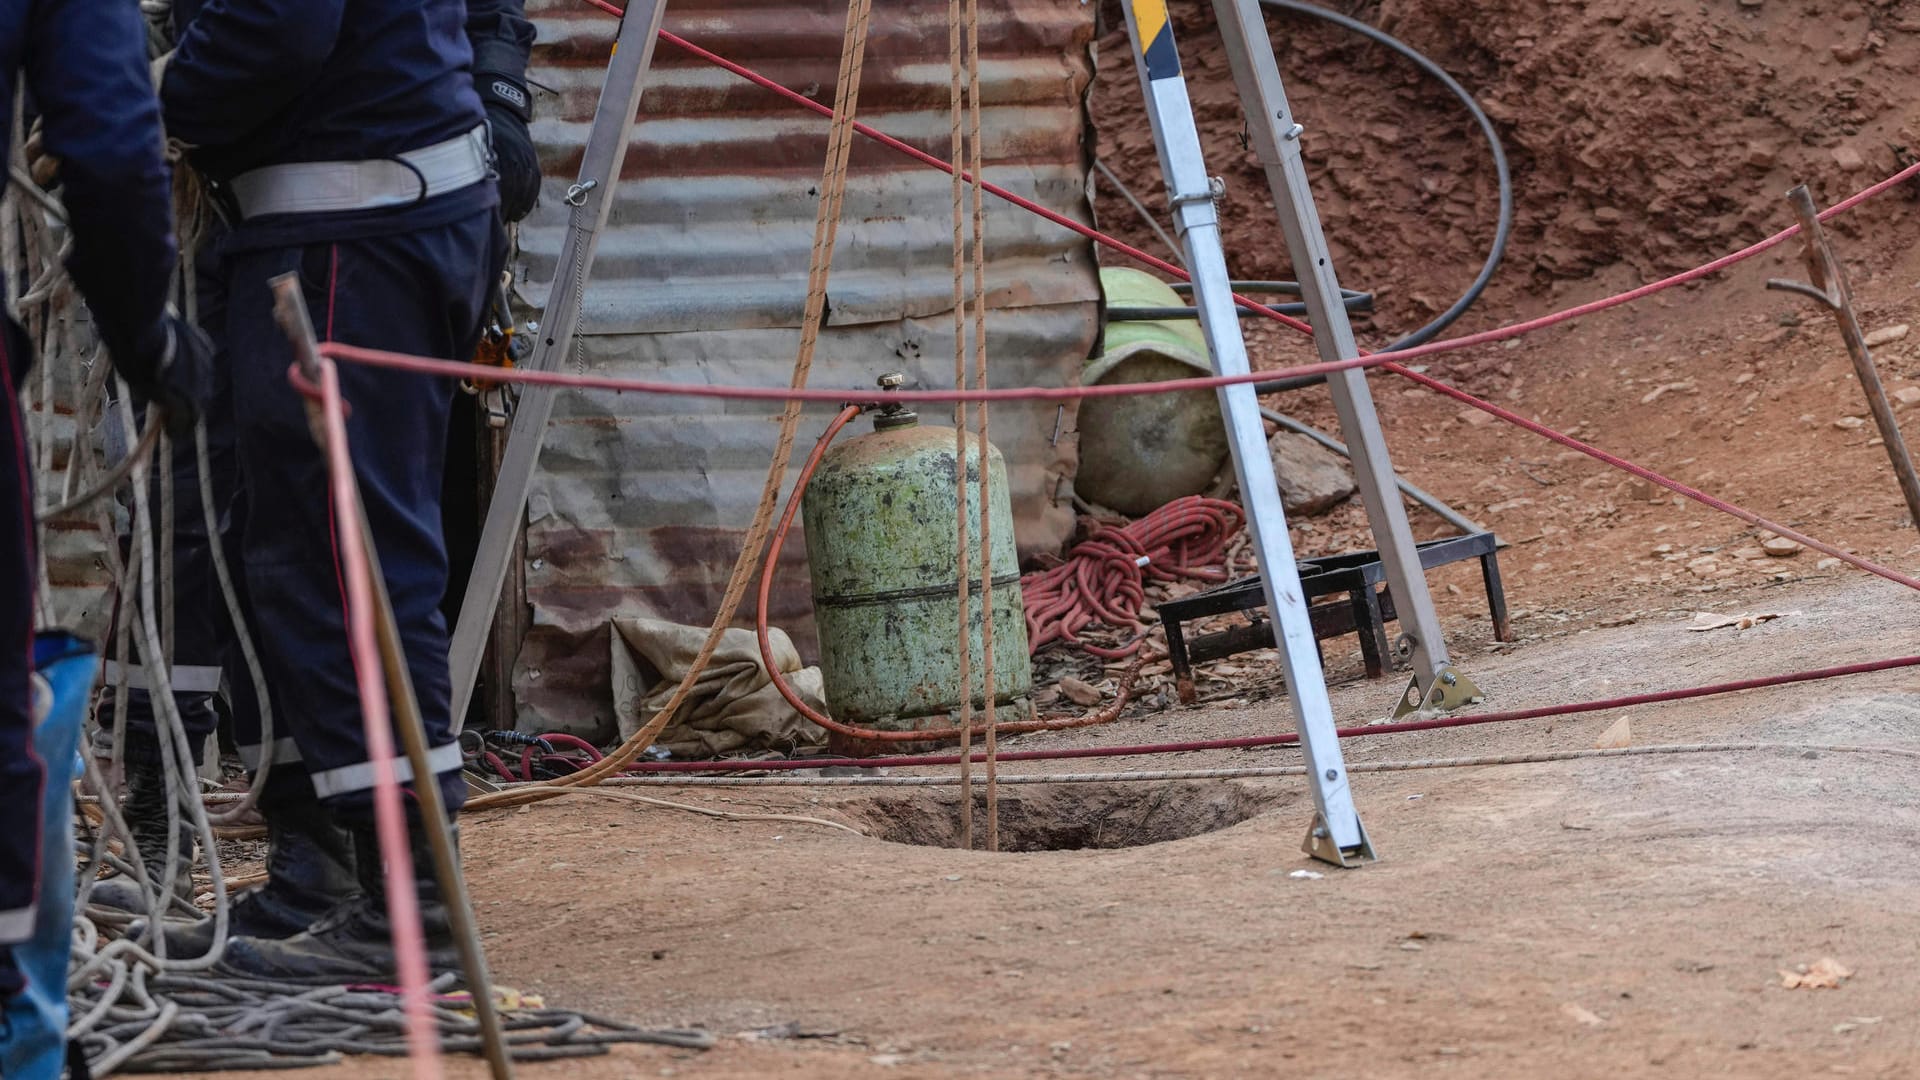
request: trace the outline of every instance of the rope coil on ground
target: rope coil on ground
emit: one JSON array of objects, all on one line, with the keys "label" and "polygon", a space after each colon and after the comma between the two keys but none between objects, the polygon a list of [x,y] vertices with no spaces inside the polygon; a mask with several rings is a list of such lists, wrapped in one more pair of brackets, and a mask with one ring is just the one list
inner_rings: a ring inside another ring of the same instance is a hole
[{"label": "rope coil on ground", "polygon": [[[1244,514],[1238,505],[1221,500],[1190,496],[1174,501],[1129,524],[1102,526],[1069,551],[1065,563],[1024,577],[1021,583],[1031,650],[1036,651],[1058,640],[1105,659],[1129,657],[1140,651],[1146,627],[1139,614],[1146,605],[1145,585],[1149,581],[1191,580],[1218,583],[1226,580],[1226,571],[1214,568],[1225,558],[1227,546],[1244,525]],[[1143,631],[1125,646],[1113,648],[1080,641],[1079,631],[1096,624]]]}]

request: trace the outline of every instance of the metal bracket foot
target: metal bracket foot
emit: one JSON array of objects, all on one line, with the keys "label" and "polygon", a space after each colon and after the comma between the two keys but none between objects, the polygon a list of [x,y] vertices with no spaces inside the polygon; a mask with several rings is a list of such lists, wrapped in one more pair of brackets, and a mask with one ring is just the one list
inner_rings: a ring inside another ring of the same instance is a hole
[{"label": "metal bracket foot", "polygon": [[1469,678],[1448,665],[1442,667],[1433,680],[1432,687],[1423,700],[1417,677],[1410,681],[1408,688],[1402,695],[1393,715],[1396,720],[1419,711],[1450,712],[1467,705],[1483,701],[1484,697],[1479,687]]},{"label": "metal bracket foot", "polygon": [[1346,848],[1338,847],[1332,840],[1321,815],[1317,811],[1302,847],[1303,852],[1317,859],[1342,868],[1356,868],[1377,858],[1364,828],[1356,821],[1356,825],[1359,829],[1359,844]]}]

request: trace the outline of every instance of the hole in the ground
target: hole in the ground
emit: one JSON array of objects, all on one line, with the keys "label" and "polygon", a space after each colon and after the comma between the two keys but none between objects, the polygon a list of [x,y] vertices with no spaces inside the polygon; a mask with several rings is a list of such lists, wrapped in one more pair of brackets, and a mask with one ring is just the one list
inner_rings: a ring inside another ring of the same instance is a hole
[{"label": "hole in the ground", "polygon": [[[1081,783],[1003,786],[999,796],[1000,851],[1023,852],[1123,848],[1189,838],[1231,826],[1291,801],[1291,793],[1234,782],[1206,781],[1144,781],[1106,784]],[[949,848],[959,847],[961,796],[957,788],[907,788],[840,805],[839,810],[856,820],[870,836],[890,842]],[[984,791],[974,792],[975,846],[982,846],[986,819]]]}]

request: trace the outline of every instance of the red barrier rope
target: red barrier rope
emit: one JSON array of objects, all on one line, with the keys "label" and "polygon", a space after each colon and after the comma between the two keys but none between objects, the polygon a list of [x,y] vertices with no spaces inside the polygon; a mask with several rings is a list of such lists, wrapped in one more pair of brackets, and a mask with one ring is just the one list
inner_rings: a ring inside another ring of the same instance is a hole
[{"label": "red barrier rope", "polygon": [[[1397,351],[1393,356],[1402,361],[1507,339],[1640,299],[1716,273],[1771,249],[1800,232],[1797,224],[1755,244],[1695,268],[1616,295],[1509,326]],[[986,181],[982,189],[1009,203],[1180,280],[1191,280],[1186,270]],[[798,93],[752,70],[662,29],[659,39],[759,86],[800,107],[831,118],[834,109]],[[1818,214],[1823,222],[1919,174],[1918,162]],[[857,132],[928,166],[952,174],[956,166],[858,122],[853,126]],[[1270,319],[1311,336],[1311,326],[1236,294],[1236,302]],[[610,14],[623,15],[625,11],[604,0],[584,1]],[[1262,380],[1321,372],[1303,370],[1266,373]],[[961,177],[970,182],[972,177],[963,171]]]},{"label": "red barrier rope", "polygon": [[[388,697],[375,629],[371,562],[360,527],[362,511],[353,484],[354,473],[347,440],[346,413],[335,365],[322,362],[318,387],[331,512],[337,527],[337,545],[345,587],[347,635],[358,692],[368,756],[373,772],[373,803],[376,830],[385,860],[386,905],[407,1028],[409,1053],[424,1076],[440,1075],[439,1045],[428,1001],[429,972],[400,784],[397,775]],[[433,783],[431,776],[416,782]]]},{"label": "red barrier rope", "polygon": [[1431,390],[1486,412],[1521,428],[1581,452],[1642,479],[1652,482],[1709,507],[1775,533],[1885,579],[1920,591],[1920,579],[1876,563],[1669,478],[1444,383],[1391,362],[1386,369]]},{"label": "red barrier rope", "polygon": [[[1684,689],[1660,691],[1587,702],[1338,729],[1337,735],[1343,739],[1564,716],[1691,699],[1920,666],[1920,654]],[[862,758],[809,758],[778,760],[650,762],[637,763],[627,771],[646,773],[720,773],[764,770],[775,771],[847,767],[874,768],[957,765],[959,754]],[[1150,744],[1002,752],[996,756],[1000,762],[1139,756],[1230,749],[1254,749],[1298,743],[1296,732],[1274,735]]]},{"label": "red barrier rope", "polygon": [[[1253,374],[1086,387],[897,391],[886,396],[895,401],[1065,400],[1207,389],[1293,376],[1321,374],[1383,365],[1394,373],[1702,503],[1910,588],[1920,589],[1920,580],[1848,553],[1406,368],[1403,361],[1511,339],[1624,304],[1715,274],[1774,248],[1800,232],[1797,224],[1711,262],[1627,291],[1507,326],[1398,351]],[[1920,665],[1920,655],[1575,704],[1341,729],[1341,737],[1386,734],[1567,715],[1708,696]],[[703,386],[488,368],[488,378],[532,384],[742,400],[876,401],[844,392],[779,388]],[[955,764],[959,755],[913,757],[739,762],[655,762],[635,765],[632,772],[690,772],[806,768],[842,765],[869,767]],[[1285,745],[1297,741],[1295,733],[1271,736],[1140,746],[1027,751],[998,755],[1002,761],[1118,756]],[[994,195],[1179,279],[1190,279],[1181,269],[992,184],[981,185]],[[321,351],[337,359],[435,375],[465,377],[472,365],[328,344]],[[815,112],[831,116],[833,111],[741,66],[664,31],[661,39]],[[1920,174],[1917,162],[1818,214],[1824,222]],[[928,165],[952,173],[955,167],[862,124],[854,125],[859,132]],[[1236,295],[1238,303],[1310,335],[1310,326]],[[585,0],[602,11],[625,14],[605,0]]]}]

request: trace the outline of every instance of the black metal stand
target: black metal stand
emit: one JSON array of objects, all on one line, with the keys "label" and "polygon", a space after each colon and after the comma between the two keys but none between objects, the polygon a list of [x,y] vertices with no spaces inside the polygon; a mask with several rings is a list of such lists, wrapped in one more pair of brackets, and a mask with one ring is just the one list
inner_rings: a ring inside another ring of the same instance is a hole
[{"label": "black metal stand", "polygon": [[[1398,618],[1379,553],[1363,551],[1300,561],[1298,567],[1316,642],[1357,633],[1368,677],[1379,678],[1385,675],[1397,653],[1387,636],[1386,624]],[[1209,616],[1265,608],[1262,581],[1257,575],[1226,583],[1158,606],[1180,701],[1189,705],[1195,700],[1192,665],[1272,646],[1272,628],[1258,615],[1251,624],[1186,640],[1184,624]],[[1479,559],[1496,641],[1512,639],[1497,557],[1497,540],[1491,532],[1480,532],[1417,544],[1423,570],[1469,559]],[[1313,604],[1315,599],[1343,595],[1345,599]]]}]

